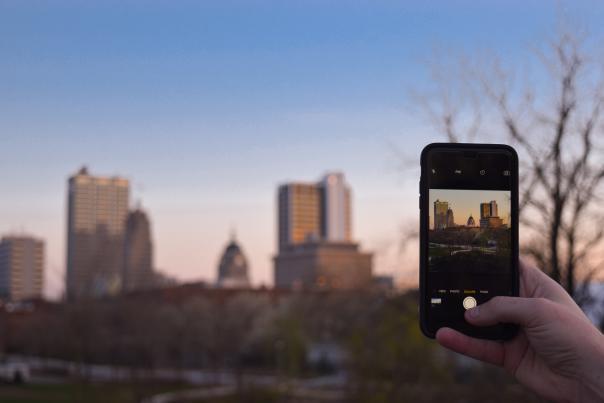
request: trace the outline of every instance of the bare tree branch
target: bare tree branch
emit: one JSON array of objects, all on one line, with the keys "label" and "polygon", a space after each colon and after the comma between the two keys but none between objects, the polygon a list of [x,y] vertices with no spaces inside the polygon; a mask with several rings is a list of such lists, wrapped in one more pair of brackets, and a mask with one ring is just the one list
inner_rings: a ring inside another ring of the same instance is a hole
[{"label": "bare tree branch", "polygon": [[[604,200],[604,115],[604,64],[595,66],[584,46],[584,39],[576,36],[570,31],[562,31],[546,48],[535,53],[550,82],[536,91],[527,84],[520,91],[514,84],[513,71],[505,69],[496,59],[490,70],[479,70],[463,77],[447,76],[450,71],[440,71],[433,74],[437,91],[421,105],[439,133],[450,141],[472,140],[481,134],[485,108],[489,108],[488,116],[495,115],[499,120],[501,132],[519,149],[523,161],[521,165],[520,222],[523,227],[530,230],[532,240],[521,250],[533,257],[555,280],[562,282],[569,293],[582,294],[583,289],[576,289],[577,279],[581,275],[581,287],[589,280],[601,274],[601,269],[588,270],[584,267],[596,249],[604,243],[604,220],[600,220],[593,214]],[[464,88],[458,88],[459,83],[464,83]]]}]

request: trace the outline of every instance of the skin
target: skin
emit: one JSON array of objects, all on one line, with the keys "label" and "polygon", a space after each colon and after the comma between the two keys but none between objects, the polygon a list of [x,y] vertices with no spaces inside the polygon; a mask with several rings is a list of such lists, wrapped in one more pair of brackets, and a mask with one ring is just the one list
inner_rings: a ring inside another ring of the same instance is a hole
[{"label": "skin", "polygon": [[545,399],[558,402],[604,402],[604,336],[589,320],[561,286],[535,267],[521,261],[520,268],[520,297],[495,297],[486,303],[465,312],[466,321],[477,326],[486,326],[498,323],[513,323],[519,325],[520,329],[516,337],[509,341],[503,342],[475,339],[449,328],[440,328],[436,335],[437,341],[446,348],[482,361],[503,367],[521,383]]}]

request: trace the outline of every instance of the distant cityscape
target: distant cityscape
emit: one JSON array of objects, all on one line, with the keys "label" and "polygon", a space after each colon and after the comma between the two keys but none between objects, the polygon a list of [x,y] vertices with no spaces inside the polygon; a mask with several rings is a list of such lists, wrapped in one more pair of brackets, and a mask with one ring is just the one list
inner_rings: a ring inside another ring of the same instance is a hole
[{"label": "distant cityscape", "polygon": [[[154,248],[150,215],[140,204],[131,208],[129,180],[116,176],[100,176],[90,174],[87,167],[83,167],[69,178],[67,185],[67,240],[65,286],[65,297],[67,301],[95,298],[175,286],[177,281],[154,267]],[[360,250],[359,244],[354,241],[352,230],[352,192],[342,172],[332,172],[313,183],[293,182],[281,184],[277,190],[277,252],[273,259],[275,287],[281,289],[357,289],[377,286],[392,288],[393,279],[387,276],[373,277],[372,254]],[[44,241],[33,236],[8,234],[0,240],[0,301],[21,301],[42,299],[44,286]],[[246,289],[251,287],[248,261],[233,231],[220,258],[215,283],[210,287]]]},{"label": "distant cityscape", "polygon": [[[443,230],[451,228],[458,228],[460,227],[473,228],[477,227],[476,221],[471,214],[465,221],[465,224],[456,224],[454,216],[454,212],[448,201],[442,201],[438,199],[433,204],[434,217],[433,230]],[[503,219],[499,217],[498,210],[498,206],[496,200],[492,200],[489,202],[482,202],[479,209],[480,215],[478,223],[478,227],[482,229],[491,228],[505,228],[509,225],[504,223]]]}]

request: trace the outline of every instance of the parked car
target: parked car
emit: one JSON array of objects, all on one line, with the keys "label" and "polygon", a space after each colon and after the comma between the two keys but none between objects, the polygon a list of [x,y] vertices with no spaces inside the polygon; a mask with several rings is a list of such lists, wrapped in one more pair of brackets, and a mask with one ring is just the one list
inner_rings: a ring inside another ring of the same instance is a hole
[{"label": "parked car", "polygon": [[30,372],[29,367],[26,363],[15,361],[11,361],[3,359],[0,359],[0,381],[13,383],[18,384],[28,382],[30,378]]}]

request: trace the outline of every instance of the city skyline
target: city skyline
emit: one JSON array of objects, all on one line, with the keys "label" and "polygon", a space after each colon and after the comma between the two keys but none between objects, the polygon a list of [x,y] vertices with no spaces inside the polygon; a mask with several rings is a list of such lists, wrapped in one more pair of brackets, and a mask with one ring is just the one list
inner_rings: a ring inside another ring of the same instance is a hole
[{"label": "city skyline", "polygon": [[[548,10],[536,2],[477,3],[384,3],[318,4],[204,2],[200,3],[67,2],[60,0],[52,3],[0,2],[0,33],[9,40],[0,42],[0,85],[3,95],[0,100],[0,186],[0,234],[27,232],[46,240],[46,295],[57,298],[63,291],[66,243],[64,182],[68,175],[84,163],[100,174],[123,176],[131,181],[132,201],[141,200],[153,220],[156,268],[182,280],[213,280],[223,241],[234,225],[246,250],[255,285],[272,283],[272,255],[275,251],[274,189],[278,184],[293,178],[314,178],[317,173],[340,169],[355,188],[354,233],[364,247],[375,252],[374,264],[377,274],[392,274],[407,282],[416,281],[417,253],[412,247],[401,258],[399,237],[403,229],[416,227],[418,168],[400,162],[418,156],[425,143],[444,139],[418,113],[416,99],[408,95],[410,89],[428,90],[432,81],[430,61],[442,50],[456,54],[470,49],[499,51],[506,63],[522,65],[535,45],[551,33],[559,14],[554,7]],[[573,4],[573,15],[584,19],[596,37],[603,33],[604,4]]]},{"label": "city skyline", "polygon": [[498,215],[502,220],[504,224],[509,225],[509,217],[511,204],[509,199],[510,191],[477,190],[443,189],[429,189],[429,195],[430,217],[429,228],[434,230],[434,213],[433,207],[435,202],[447,203],[447,207],[454,212],[455,221],[455,225],[466,225],[470,216],[472,216],[476,226],[480,226],[481,212],[481,206],[484,204],[491,206],[491,202],[495,201]]}]

